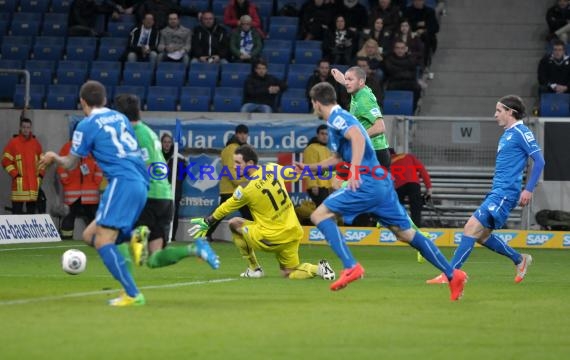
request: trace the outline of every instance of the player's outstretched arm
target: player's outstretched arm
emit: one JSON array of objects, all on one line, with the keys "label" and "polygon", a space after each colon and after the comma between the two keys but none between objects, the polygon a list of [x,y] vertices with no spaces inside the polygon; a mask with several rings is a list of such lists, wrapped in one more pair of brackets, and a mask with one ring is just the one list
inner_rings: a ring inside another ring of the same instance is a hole
[{"label": "player's outstretched arm", "polygon": [[331,74],[337,82],[344,86],[345,86],[345,77],[343,73],[339,70],[335,68],[334,67],[331,71]]},{"label": "player's outstretched arm", "polygon": [[69,170],[75,168],[79,162],[79,157],[69,154],[64,156],[60,156],[56,153],[51,151],[47,151],[43,156],[40,156],[40,160],[38,164],[40,168],[46,167],[50,165],[55,162],[57,164]]}]

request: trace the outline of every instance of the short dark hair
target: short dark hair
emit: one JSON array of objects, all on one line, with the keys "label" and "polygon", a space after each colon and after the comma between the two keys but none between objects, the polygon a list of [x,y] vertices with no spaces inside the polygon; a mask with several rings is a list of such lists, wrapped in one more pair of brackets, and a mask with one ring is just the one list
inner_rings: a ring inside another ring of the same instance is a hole
[{"label": "short dark hair", "polygon": [[559,39],[555,39],[551,42],[553,49],[554,47],[555,46],[560,46],[565,47],[565,43]]},{"label": "short dark hair", "polygon": [[526,107],[522,98],[516,95],[508,95],[501,98],[498,102],[502,105],[505,110],[513,110],[513,117],[518,120],[520,120],[526,117]]},{"label": "short dark hair", "polygon": [[116,95],[114,101],[116,110],[122,113],[131,121],[136,121],[140,120],[140,101],[138,96],[134,94],[125,93]]},{"label": "short dark hair", "polygon": [[80,98],[84,100],[87,105],[91,107],[101,107],[105,105],[106,99],[106,90],[103,84],[97,81],[89,80],[82,85],[80,89]]},{"label": "short dark hair", "polygon": [[324,124],[323,124],[319,126],[318,127],[316,131],[316,132],[318,135],[320,131],[323,130],[327,130],[328,132],[328,126]]},{"label": "short dark hair", "polygon": [[20,126],[23,123],[27,123],[32,124],[32,123],[31,119],[30,119],[26,117],[22,117],[20,120]]},{"label": "short dark hair", "polygon": [[320,103],[323,105],[333,105],[337,104],[336,97],[336,92],[334,88],[330,83],[326,82],[320,82],[313,86],[310,91],[309,95],[311,99]]},{"label": "short dark hair", "polygon": [[238,127],[237,125],[234,132],[237,134],[237,133],[241,133],[248,134],[249,132],[249,130],[247,126],[243,124],[239,124]]},{"label": "short dark hair", "polygon": [[256,166],[258,163],[258,155],[253,148],[253,147],[247,144],[245,144],[240,146],[235,150],[234,154],[239,155],[241,155],[245,163],[246,162],[253,161],[253,162]]}]

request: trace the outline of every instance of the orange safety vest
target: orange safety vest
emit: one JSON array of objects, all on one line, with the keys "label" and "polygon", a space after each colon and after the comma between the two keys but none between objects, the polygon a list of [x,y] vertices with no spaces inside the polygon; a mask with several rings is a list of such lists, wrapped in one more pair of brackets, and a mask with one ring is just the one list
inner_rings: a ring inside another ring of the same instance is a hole
[{"label": "orange safety vest", "polygon": [[[99,203],[99,186],[102,180],[103,175],[101,170],[93,157],[91,155],[81,160],[78,166],[71,170],[67,170],[61,166],[56,169],[63,187],[64,197],[64,203],[70,205],[80,198],[82,204],[90,205]],[[72,142],[68,141],[60,150],[59,155],[64,156],[69,154]]]},{"label": "orange safety vest", "polygon": [[37,200],[41,180],[46,170],[38,167],[39,158],[42,152],[42,147],[33,134],[28,139],[19,133],[13,137],[5,147],[2,159],[2,165],[12,178],[12,183],[11,200],[15,202],[28,202]]}]

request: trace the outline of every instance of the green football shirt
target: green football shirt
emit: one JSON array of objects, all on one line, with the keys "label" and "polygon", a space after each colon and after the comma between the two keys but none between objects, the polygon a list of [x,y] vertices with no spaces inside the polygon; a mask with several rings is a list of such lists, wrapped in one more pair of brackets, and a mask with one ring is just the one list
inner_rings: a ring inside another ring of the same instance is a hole
[{"label": "green football shirt", "polygon": [[[351,114],[356,117],[366,130],[374,124],[377,118],[383,117],[376,98],[371,89],[367,86],[364,87],[351,96],[350,111]],[[385,133],[371,137],[372,145],[375,150],[382,150],[389,147]]]},{"label": "green football shirt", "polygon": [[[153,163],[158,163],[167,164],[162,153],[162,148],[161,143],[155,132],[144,123],[139,121],[133,128],[146,165],[148,166]],[[172,195],[171,186],[168,181],[169,174],[168,174],[162,179],[157,179],[163,176],[150,177],[150,183],[148,195],[148,198],[153,199],[165,199],[172,200]]]}]

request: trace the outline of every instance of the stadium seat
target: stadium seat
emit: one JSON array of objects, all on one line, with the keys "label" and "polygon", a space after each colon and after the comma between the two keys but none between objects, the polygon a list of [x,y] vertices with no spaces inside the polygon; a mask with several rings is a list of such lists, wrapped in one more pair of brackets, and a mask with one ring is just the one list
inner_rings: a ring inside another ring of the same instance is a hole
[{"label": "stadium seat", "polygon": [[52,85],[48,86],[46,100],[46,109],[73,110],[77,109],[78,99],[78,86],[74,85],[61,85]]},{"label": "stadium seat", "polygon": [[109,37],[107,38],[101,38],[97,58],[98,60],[107,61],[120,61],[122,57],[125,53],[127,48],[127,38],[113,38]]},{"label": "stadium seat", "polygon": [[125,63],[125,67],[123,73],[123,85],[145,86],[145,87],[149,86],[152,82],[153,78],[153,70],[150,63],[144,62],[129,62]]},{"label": "stadium seat", "polygon": [[180,19],[180,24],[185,27],[192,30],[193,28],[199,24],[199,22],[197,18],[196,17],[188,16],[181,16]]},{"label": "stadium seat", "polygon": [[48,0],[20,0],[20,4],[19,2],[21,12],[36,13],[46,13],[48,10],[50,1]]},{"label": "stadium seat", "polygon": [[147,111],[176,111],[179,98],[179,87],[167,86],[151,86],[148,88],[147,101]]},{"label": "stadium seat", "polygon": [[67,28],[68,18],[67,14],[59,13],[48,13],[44,15],[44,19],[41,31],[42,36],[65,36],[67,32]]},{"label": "stadium seat", "polygon": [[295,41],[295,49],[294,56],[296,64],[310,64],[315,65],[322,57],[321,41]]},{"label": "stadium seat", "polygon": [[213,99],[213,110],[217,112],[239,112],[243,103],[243,89],[238,87],[219,87],[215,89],[215,93]]},{"label": "stadium seat", "polygon": [[25,69],[30,72],[30,83],[33,85],[49,85],[52,83],[52,79],[55,72],[55,61],[49,60],[27,60],[25,64]]},{"label": "stadium seat", "polygon": [[80,61],[74,60],[76,61],[65,60],[67,61],[60,61],[58,64],[56,74],[57,80],[57,84],[68,84],[73,85],[82,84],[85,80],[87,76],[89,67],[87,62]]},{"label": "stadium seat", "polygon": [[128,39],[130,33],[133,28],[136,24],[134,19],[130,17],[126,17],[123,14],[121,20],[117,21],[109,21],[107,25],[107,31],[111,36],[111,37]]},{"label": "stadium seat", "polygon": [[115,86],[119,84],[121,72],[120,64],[116,62],[112,61],[93,61],[91,64],[91,69],[89,73],[89,79],[98,81],[106,85]]},{"label": "stadium seat", "polygon": [[142,86],[141,86],[119,85],[121,86],[116,86],[114,90],[114,94],[115,96],[121,94],[134,94],[138,96],[140,100],[141,104],[141,108],[146,101],[146,87]]},{"label": "stadium seat", "polygon": [[243,87],[245,80],[249,74],[251,74],[251,64],[235,63],[228,63],[226,64],[222,64],[221,69],[221,75],[220,86],[225,87]]},{"label": "stadium seat", "polygon": [[97,39],[90,37],[67,37],[66,54],[66,60],[85,60],[90,61],[94,59],[96,49],[97,45]]},{"label": "stadium seat", "polygon": [[[212,10],[216,16],[216,17],[221,16],[223,17],[224,13],[225,6],[228,4],[228,0],[212,0]],[[218,21],[218,24],[223,24],[223,21],[221,22]]]},{"label": "stadium seat", "polygon": [[407,91],[389,90],[385,92],[384,100],[384,104],[383,111],[384,115],[405,115],[409,116],[413,115],[413,92]]},{"label": "stadium seat", "polygon": [[190,87],[182,87],[180,97],[180,111],[200,111],[205,112],[209,111],[212,94],[212,91],[210,87],[197,87],[194,86]]},{"label": "stadium seat", "polygon": [[266,59],[269,64],[275,63],[284,64],[289,64],[291,61],[293,51],[293,42],[289,40],[271,40],[273,39],[265,41],[262,52],[262,56]]},{"label": "stadium seat", "polygon": [[37,60],[60,60],[62,57],[65,44],[65,39],[61,37],[55,36],[40,36],[35,38],[35,44],[32,51],[33,53],[33,58]]},{"label": "stadium seat", "polygon": [[19,12],[13,14],[10,33],[14,36],[34,36],[38,35],[42,22],[42,13],[27,13]]},{"label": "stadium seat", "polygon": [[[0,86],[0,99],[12,99],[15,89],[15,87],[19,80],[20,75],[9,73],[4,73],[0,72],[0,83],[3,86]],[[0,62],[0,69],[22,69],[22,60],[8,60],[2,59]]]},{"label": "stadium seat", "polygon": [[262,0],[258,0],[254,2],[256,6],[257,6],[259,15],[262,19],[271,17],[273,12],[273,1]]},{"label": "stadium seat", "polygon": [[198,11],[199,12],[203,12],[210,9],[210,1],[208,0],[180,0],[180,7],[185,8],[192,8]]},{"label": "stadium seat", "polygon": [[307,97],[304,89],[288,89],[282,94],[281,99],[281,111],[284,113],[309,113],[309,105]]},{"label": "stadium seat", "polygon": [[8,31],[11,20],[11,14],[5,13],[0,13],[0,37],[1,37],[8,34]]},{"label": "stadium seat", "polygon": [[67,14],[69,13],[71,4],[73,0],[51,0],[51,9],[53,13],[63,13]]},{"label": "stadium seat", "polygon": [[545,94],[541,94],[540,101],[540,115],[546,117],[570,117],[570,94],[553,94],[547,93]]},{"label": "stadium seat", "polygon": [[299,19],[298,17],[280,16],[273,16],[271,17],[270,18],[270,26],[271,24],[278,25],[298,25]]},{"label": "stadium seat", "polygon": [[[35,109],[42,109],[44,105],[45,93],[45,85],[30,85],[30,99],[29,104],[30,108]],[[25,84],[17,84],[15,88],[14,97],[13,96],[14,107],[19,108],[24,108],[25,102]]]},{"label": "stadium seat", "polygon": [[186,77],[186,68],[185,64],[181,63],[169,62],[162,62],[158,64],[156,71],[156,86],[175,86],[180,87],[184,84]]},{"label": "stadium seat", "polygon": [[218,81],[220,65],[218,64],[213,64],[191,63],[190,68],[188,74],[188,86],[209,87],[213,90],[216,86]]},{"label": "stadium seat", "polygon": [[278,14],[286,5],[292,5],[298,11],[300,11],[302,6],[306,1],[307,0],[277,0],[277,4],[276,10]]},{"label": "stadium seat", "polygon": [[[293,41],[297,38],[298,28],[297,23],[293,24],[276,24],[272,22],[274,17],[271,17],[268,32],[269,39],[276,40],[289,40]],[[291,19],[297,19],[296,17]]]},{"label": "stadium seat", "polygon": [[268,74],[272,75],[284,81],[286,81],[286,77],[288,66],[287,64],[272,63],[268,63]]},{"label": "stadium seat", "polygon": [[18,5],[19,0],[0,0],[0,13],[11,13],[15,12]]},{"label": "stadium seat", "polygon": [[306,89],[307,84],[309,79],[313,74],[315,70],[315,66],[307,64],[290,64],[287,79],[287,83],[289,88],[293,88]]}]

